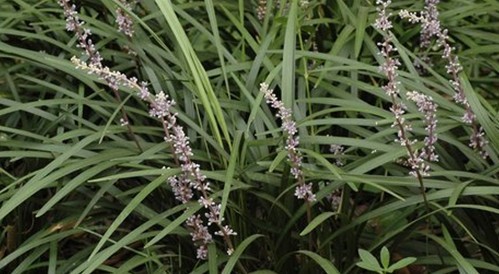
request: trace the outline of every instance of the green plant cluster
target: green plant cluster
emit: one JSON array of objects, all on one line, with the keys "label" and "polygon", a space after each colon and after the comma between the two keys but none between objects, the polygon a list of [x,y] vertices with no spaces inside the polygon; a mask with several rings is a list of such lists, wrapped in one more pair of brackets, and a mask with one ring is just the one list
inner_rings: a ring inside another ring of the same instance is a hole
[{"label": "green plant cluster", "polygon": [[[205,196],[198,193],[187,204],[177,201],[168,180],[183,173],[171,141],[165,139],[168,125],[150,115],[151,102],[141,100],[133,86],[121,85],[113,92],[103,78],[75,66],[72,56],[88,61],[74,32],[67,31],[65,13],[56,1],[0,0],[0,232],[0,273],[363,273],[367,270],[382,273],[499,273],[499,1],[443,1],[437,5],[441,27],[448,30],[449,40],[463,69],[458,76],[471,109],[488,142],[483,148],[489,157],[468,145],[470,137],[476,129],[461,120],[466,108],[452,100],[455,92],[437,44],[421,47],[420,26],[398,16],[399,9],[420,13],[428,1],[394,1],[387,9],[393,28],[387,33],[372,27],[379,15],[378,0],[210,0],[74,1],[79,18],[92,33],[93,44],[102,57],[102,64],[111,70],[147,82],[151,95],[164,91],[176,104],[170,108],[188,138],[193,160],[211,186],[211,198],[220,206],[221,214],[237,235],[230,236],[234,250],[220,236],[207,243],[207,260],[197,259],[192,226],[185,225],[189,217],[207,212],[196,200]],[[422,151],[426,134],[423,112],[405,95],[412,90],[430,97],[438,106],[435,151],[439,161],[427,162],[429,176],[414,178],[407,163],[407,148],[396,142],[397,130],[390,97],[382,89],[388,79],[378,68],[385,60],[378,44],[388,37],[397,50],[391,54],[400,61],[396,80],[405,112],[402,116],[412,128],[413,149]],[[260,83],[267,83],[283,106],[290,111],[292,120],[279,119],[260,89]],[[284,121],[296,124],[298,145],[290,156],[303,160],[300,164],[290,163],[289,132],[282,129]],[[115,18],[124,16],[132,20],[133,36],[119,31]],[[296,199],[295,187],[311,185],[314,199]],[[298,166],[301,170],[298,181],[294,175]]]}]

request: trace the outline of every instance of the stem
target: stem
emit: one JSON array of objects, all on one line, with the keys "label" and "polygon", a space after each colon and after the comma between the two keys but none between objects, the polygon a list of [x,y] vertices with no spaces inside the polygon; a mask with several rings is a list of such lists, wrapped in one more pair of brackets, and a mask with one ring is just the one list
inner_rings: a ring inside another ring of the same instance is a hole
[{"label": "stem", "polygon": [[[92,64],[102,69],[104,67],[100,61],[101,59],[100,54],[95,48],[89,37],[90,36],[90,32],[82,27],[82,23],[78,20],[78,14],[73,10],[73,6],[70,6],[69,3],[64,0],[60,0],[59,3],[62,7],[65,13],[67,20],[71,22],[71,26],[73,26],[73,31],[76,35],[79,41],[79,46],[84,49],[89,58]],[[129,122],[129,120],[124,107],[121,107],[122,117],[126,124],[129,134],[132,138],[137,147],[141,153],[144,152],[138,141]],[[108,85],[113,91],[116,101],[121,105],[122,101],[120,95],[118,91],[118,86],[113,84],[109,79],[105,78],[104,79]]]}]

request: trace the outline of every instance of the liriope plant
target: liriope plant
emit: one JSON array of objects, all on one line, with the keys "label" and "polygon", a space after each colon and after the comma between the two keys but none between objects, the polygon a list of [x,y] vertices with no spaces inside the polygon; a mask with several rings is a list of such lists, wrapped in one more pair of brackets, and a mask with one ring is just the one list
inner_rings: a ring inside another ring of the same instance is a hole
[{"label": "liriope plant", "polygon": [[[436,1],[202,1],[128,1],[81,2],[74,6],[63,0],[58,3],[30,1],[0,2],[2,22],[0,29],[0,143],[1,219],[4,230],[1,247],[0,270],[12,273],[36,271],[55,273],[219,273],[363,273],[362,268],[377,271],[435,272],[497,273],[497,178],[497,99],[490,91],[496,85],[497,61],[487,55],[497,53],[493,23],[497,7],[492,3],[440,3]],[[378,254],[381,249],[381,265],[365,254]]]}]

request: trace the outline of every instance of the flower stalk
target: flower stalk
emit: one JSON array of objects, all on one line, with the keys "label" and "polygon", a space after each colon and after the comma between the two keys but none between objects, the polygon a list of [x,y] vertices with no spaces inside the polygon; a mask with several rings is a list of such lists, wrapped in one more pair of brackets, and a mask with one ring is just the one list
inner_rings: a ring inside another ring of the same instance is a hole
[{"label": "flower stalk", "polygon": [[280,101],[266,83],[260,83],[260,92],[264,93],[267,103],[273,108],[277,110],[276,116],[282,120],[282,124],[281,128],[286,135],[286,143],[285,148],[287,152],[288,160],[291,166],[291,173],[298,183],[298,185],[295,190],[295,196],[299,199],[305,200],[305,202],[310,203],[315,201],[316,197],[312,190],[312,183],[306,184],[302,168],[302,158],[301,154],[297,149],[299,142],[299,136],[296,136],[297,132],[296,123],[292,118],[292,114],[291,110],[285,107],[282,101]]},{"label": "flower stalk", "polygon": [[[85,23],[84,21],[80,20],[76,7],[70,0],[58,0],[58,3],[63,9],[66,20],[66,30],[69,31],[74,32],[79,42],[77,46],[83,50],[84,54],[88,57],[89,65],[99,69],[104,69],[105,67],[102,63],[103,58],[101,56],[91,38],[91,30],[83,27]],[[114,77],[110,77],[104,73],[100,75],[98,74],[99,78],[103,79],[111,90],[112,90],[116,100],[121,106],[122,100],[120,94],[118,91],[118,86]],[[141,146],[136,137],[130,124],[128,116],[123,106],[121,109],[122,118],[120,120],[120,124],[127,127],[128,133],[132,138],[139,151],[143,151]]]},{"label": "flower stalk", "polygon": [[406,111],[406,106],[401,102],[399,92],[400,94],[399,84],[396,79],[398,75],[397,71],[400,64],[399,60],[392,55],[397,51],[396,47],[391,43],[391,33],[388,31],[392,28],[392,24],[389,18],[391,14],[387,12],[387,7],[391,4],[391,0],[377,0],[377,5],[378,17],[375,22],[374,27],[382,32],[384,38],[383,42],[379,42],[380,52],[384,58],[384,62],[380,67],[380,71],[387,77],[387,83],[381,87],[390,98],[392,105],[390,109],[395,119],[392,127],[398,128],[396,141],[407,150],[407,164],[411,169],[410,174],[418,180],[420,186],[420,190],[425,204],[429,211],[429,203],[427,199],[425,187],[423,181],[423,177],[428,175],[429,167],[425,162],[421,154],[413,147],[417,140],[410,140],[409,133],[412,129],[411,125],[406,121],[403,115]]},{"label": "flower stalk", "polygon": [[[291,167],[290,172],[297,181],[298,185],[296,186],[294,195],[299,199],[303,199],[305,201],[307,213],[307,220],[309,224],[312,220],[311,205],[316,200],[316,196],[313,192],[312,187],[312,183],[306,183],[302,167],[303,158],[297,149],[299,144],[299,136],[297,136],[298,129],[297,131],[296,123],[292,118],[292,114],[291,110],[285,107],[283,102],[279,100],[267,83],[260,83],[260,91],[264,94],[267,103],[273,108],[277,110],[276,117],[281,119],[282,123],[281,128],[286,136],[286,141],[285,148],[287,152],[287,157]],[[309,237],[309,249],[312,249],[313,243],[312,236]]]},{"label": "flower stalk", "polygon": [[[177,176],[172,176],[168,180],[176,199],[183,203],[187,203],[196,196],[200,205],[207,210],[203,218],[200,214],[192,216],[187,219],[186,224],[191,230],[192,241],[198,246],[197,253],[197,258],[206,260],[208,252],[207,244],[213,242],[213,238],[209,231],[210,225],[215,225],[218,229],[214,234],[222,237],[227,247],[227,252],[230,256],[235,250],[230,236],[237,235],[229,226],[224,224],[224,219],[221,215],[221,205],[210,198],[211,192],[210,184],[200,170],[200,165],[192,161],[193,154],[189,139],[186,135],[182,126],[177,123],[177,113],[172,110],[176,102],[162,91],[155,95],[150,94],[146,82],[138,82],[137,77],[129,77],[118,71],[114,71],[102,64],[102,57],[96,49],[90,38],[90,30],[82,28],[83,23],[79,18],[74,5],[70,5],[69,0],[59,0],[59,4],[63,7],[67,24],[66,28],[70,31],[74,31],[79,39],[79,46],[89,58],[87,62],[73,56],[71,60],[76,67],[105,81],[119,98],[118,90],[121,85],[136,91],[139,98],[149,104],[149,115],[160,120],[164,131],[164,140],[171,145],[174,162],[181,167],[181,174]],[[128,119],[125,114],[120,123],[128,125]],[[120,31],[124,28],[120,24]],[[133,34],[129,31],[124,34]]]},{"label": "flower stalk", "polygon": [[472,132],[469,139],[469,146],[480,153],[480,156],[484,159],[488,159],[488,153],[485,149],[488,143],[483,129],[478,122],[475,114],[465,95],[463,85],[458,74],[462,71],[462,67],[459,61],[458,56],[454,54],[455,48],[450,45],[449,40],[448,29],[443,29],[439,20],[439,13],[437,7],[439,0],[426,0],[424,10],[419,14],[405,10],[400,10],[399,17],[406,19],[411,23],[420,23],[422,27],[421,34],[421,47],[424,49],[430,47],[432,37],[436,37],[436,46],[443,49],[442,54],[442,59],[446,60],[447,65],[445,66],[447,74],[452,78],[449,82],[455,93],[453,97],[455,102],[463,106],[465,110],[461,120],[471,126]]}]

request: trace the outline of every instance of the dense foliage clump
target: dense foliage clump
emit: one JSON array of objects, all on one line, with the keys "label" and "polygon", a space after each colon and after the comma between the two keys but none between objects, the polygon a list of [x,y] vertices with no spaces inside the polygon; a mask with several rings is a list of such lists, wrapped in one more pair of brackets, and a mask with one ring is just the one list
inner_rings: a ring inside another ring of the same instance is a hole
[{"label": "dense foliage clump", "polygon": [[123,1],[10,1],[0,0],[0,217],[3,231],[0,243],[0,273],[367,273],[499,273],[499,115],[498,4],[493,1],[451,1],[329,0],[179,1],[161,0]]}]

